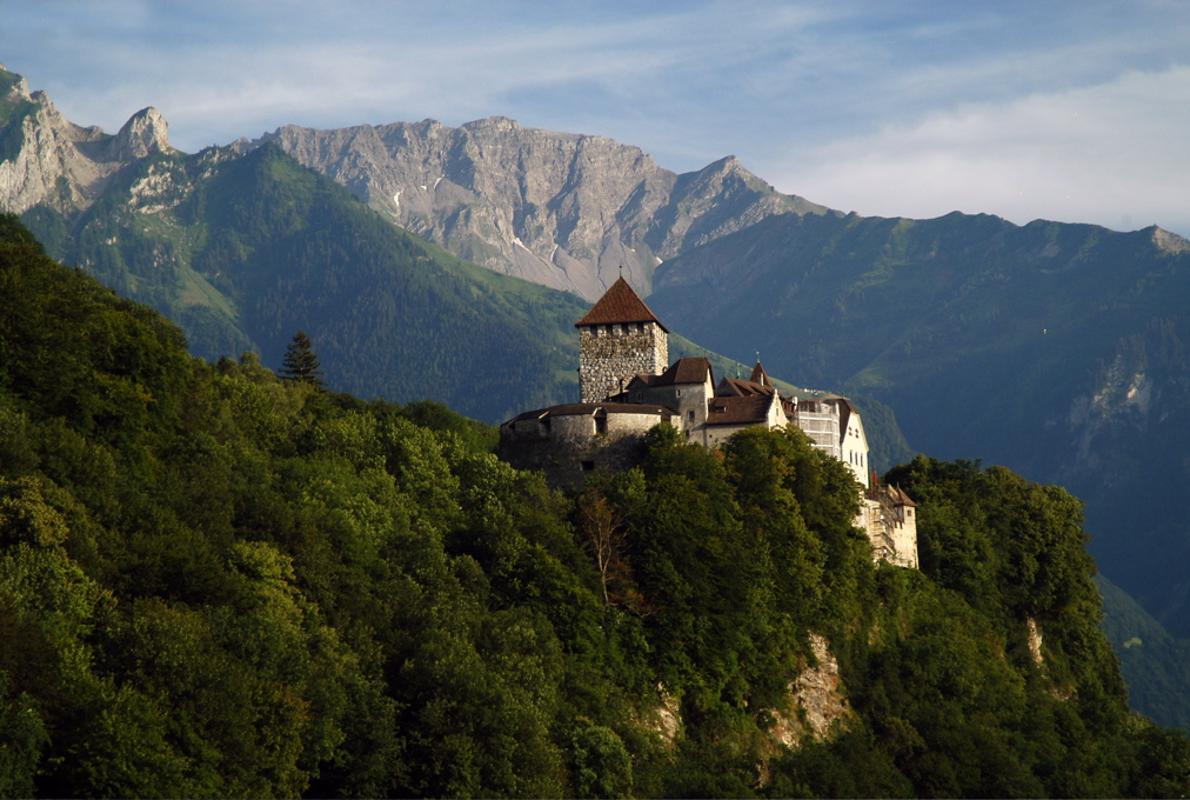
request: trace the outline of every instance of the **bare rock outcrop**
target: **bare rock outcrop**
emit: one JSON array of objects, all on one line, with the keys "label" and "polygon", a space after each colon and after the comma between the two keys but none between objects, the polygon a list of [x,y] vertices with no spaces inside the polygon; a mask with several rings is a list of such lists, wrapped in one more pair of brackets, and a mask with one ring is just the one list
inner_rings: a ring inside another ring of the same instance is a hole
[{"label": "bare rock outcrop", "polygon": [[168,142],[168,123],[156,108],[147,107],[134,114],[111,140],[111,161],[127,162],[161,152],[168,152],[172,150]]},{"label": "bare rock outcrop", "polygon": [[88,207],[102,190],[107,180],[127,164],[153,153],[169,151],[166,121],[155,109],[147,108],[133,116],[116,136],[107,134],[97,127],[81,127],[65,119],[43,91],[30,92],[25,79],[0,68],[0,210],[19,214],[40,203],[68,214]]},{"label": "bare rock outcrop", "polygon": [[683,726],[679,700],[665,688],[664,684],[657,684],[658,705],[651,710],[642,722],[645,728],[655,733],[662,741],[667,748],[675,747]]},{"label": "bare rock outcrop", "polygon": [[795,748],[808,738],[827,739],[847,724],[854,713],[842,691],[838,663],[825,637],[811,632],[810,642],[815,664],[804,664],[789,686],[790,713],[775,709],[766,709],[770,722],[768,732],[774,742],[785,747]]},{"label": "bare rock outcrop", "polygon": [[776,213],[827,213],[827,209],[798,197],[780,194],[728,157],[696,172],[679,175],[659,167],[645,151],[602,137],[525,128],[505,117],[492,117],[452,128],[433,120],[329,130],[285,126],[252,144],[271,142],[303,164],[336,180],[399,225],[435,242],[459,256],[497,271],[597,299],[619,275],[621,265],[632,285],[647,293],[657,264],[688,248],[739,229]]}]

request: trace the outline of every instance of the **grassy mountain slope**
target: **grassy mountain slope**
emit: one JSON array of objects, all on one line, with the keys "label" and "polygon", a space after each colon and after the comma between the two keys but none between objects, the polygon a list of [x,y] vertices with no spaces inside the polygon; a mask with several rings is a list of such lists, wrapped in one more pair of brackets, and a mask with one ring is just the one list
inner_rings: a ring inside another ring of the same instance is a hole
[{"label": "grassy mountain slope", "polygon": [[[1190,739],[1128,713],[1116,663],[1097,624],[1098,602],[1075,499],[1060,489],[1031,484],[1005,470],[917,459],[893,475],[920,499],[923,571],[873,565],[867,539],[850,528],[859,497],[846,465],[817,451],[800,431],[741,433],[721,453],[684,445],[663,426],[651,434],[642,468],[607,477],[596,493],[577,498],[550,492],[539,474],[519,473],[456,435],[459,421],[440,409],[433,429],[411,423],[409,410],[279,380],[250,359],[213,365],[187,355],[181,332],[158,314],[49,259],[10,216],[0,219],[0,796],[69,796],[1176,796],[1190,791]],[[814,731],[801,708],[814,699],[839,711],[839,725]],[[597,569],[601,520],[613,522],[615,569]]]},{"label": "grassy mountain slope", "polygon": [[1104,599],[1104,630],[1118,657],[1122,674],[1128,686],[1131,705],[1161,724],[1190,730],[1190,640],[1174,638],[1134,600],[1104,577],[1098,575],[1096,582]]},{"label": "grassy mountain slope", "polygon": [[1093,551],[1104,572],[1174,631],[1190,632],[1190,589],[1181,566],[1190,555],[1190,526],[1180,488],[1190,477],[1184,455],[1190,445],[1190,316],[1183,301],[1190,295],[1190,244],[1157,228],[1119,234],[1094,226],[1036,222],[1021,228],[996,217],[955,214],[932,220],[816,216],[774,218],[678,257],[661,268],[650,304],[675,326],[722,352],[736,356],[761,346],[772,369],[795,380],[869,394],[893,407],[910,440],[925,451],[1006,464],[1034,478],[1061,483],[1086,498]]},{"label": "grassy mountain slope", "polygon": [[[573,349],[564,333],[585,307],[577,298],[503,277],[464,263],[384,222],[344,191],[267,146],[238,159],[213,150],[194,156],[158,156],[125,171],[64,237],[45,236],[56,256],[78,263],[124,295],[152,304],[181,323],[195,352],[212,359],[258,348],[266,364],[277,364],[293,331],[304,328],[315,342],[329,382],[340,389],[398,400],[437,397],[478,418],[495,419],[527,403],[562,396],[573,380]],[[36,232],[52,232],[53,216],[44,210],[25,216]]]},{"label": "grassy mountain slope", "polygon": [[[395,227],[339,187],[267,145],[241,156],[216,148],[193,156],[159,155],[125,168],[77,221],[40,206],[23,216],[56,257],[82,266],[122,294],[150,304],[180,323],[194,352],[211,360],[257,349],[266,365],[277,366],[291,335],[302,328],[312,337],[330,384],[340,390],[398,401],[431,398],[493,423],[527,408],[567,401],[577,393],[577,341],[572,324],[588,307],[575,296],[507,277],[467,263]],[[872,434],[886,465],[909,452],[890,412],[879,408]],[[672,355],[706,353],[691,341],[674,336]],[[720,376],[747,367],[709,353]]]}]

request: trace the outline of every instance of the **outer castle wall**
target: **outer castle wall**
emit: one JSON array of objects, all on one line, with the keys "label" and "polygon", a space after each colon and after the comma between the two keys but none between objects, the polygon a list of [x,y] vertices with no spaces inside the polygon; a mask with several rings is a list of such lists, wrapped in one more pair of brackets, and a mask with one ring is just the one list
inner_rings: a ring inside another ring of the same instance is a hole
[{"label": "outer castle wall", "polygon": [[626,470],[639,463],[643,455],[643,435],[664,419],[661,414],[652,412],[628,413],[622,411],[605,416],[606,431],[598,431],[599,420],[593,413],[551,415],[543,419],[524,419],[501,427],[500,458],[520,469],[538,469],[543,471],[552,485],[574,489],[581,488],[587,474],[596,469]]}]

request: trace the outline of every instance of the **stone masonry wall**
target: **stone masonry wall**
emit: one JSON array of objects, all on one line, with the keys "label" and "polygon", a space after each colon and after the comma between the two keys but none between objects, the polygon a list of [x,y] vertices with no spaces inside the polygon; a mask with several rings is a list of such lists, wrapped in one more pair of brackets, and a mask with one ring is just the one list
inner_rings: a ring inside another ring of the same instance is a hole
[{"label": "stone masonry wall", "polygon": [[615,413],[607,415],[607,432],[597,434],[595,418],[588,414],[552,417],[548,429],[537,420],[524,420],[513,425],[502,426],[498,457],[519,469],[540,469],[552,486],[580,490],[587,475],[595,469],[626,470],[640,463],[643,456],[642,440],[645,432],[662,421],[661,415],[650,413]]},{"label": "stone masonry wall", "polygon": [[640,373],[659,374],[668,367],[668,354],[667,335],[655,322],[587,326],[580,329],[580,401],[588,403],[600,402],[622,390],[633,376]]}]

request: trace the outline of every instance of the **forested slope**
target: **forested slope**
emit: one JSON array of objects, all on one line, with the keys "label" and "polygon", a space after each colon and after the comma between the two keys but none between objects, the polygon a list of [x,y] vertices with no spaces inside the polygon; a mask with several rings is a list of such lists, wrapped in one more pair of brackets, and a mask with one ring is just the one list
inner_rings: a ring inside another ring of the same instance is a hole
[{"label": "forested slope", "polygon": [[874,397],[892,407],[913,446],[946,458],[976,458],[1009,466],[1035,480],[1060,483],[1085,501],[1094,557],[1105,574],[1140,603],[1175,636],[1190,636],[1190,588],[1183,565],[1190,556],[1190,525],[1183,510],[1190,431],[1190,323],[1185,298],[1190,295],[1190,242],[1156,227],[1130,232],[1038,220],[1022,227],[990,215],[955,214],[928,220],[818,215],[773,217],[672,259],[660,268],[649,305],[671,325],[719,352],[738,357],[761,347],[770,370],[805,382]]},{"label": "forested slope", "polygon": [[[80,272],[54,264],[10,217],[0,232],[0,794],[55,796],[640,795],[1170,795],[1190,791],[1190,746],[1183,734],[1161,730],[1128,712],[1117,667],[1102,635],[1077,501],[1060,490],[1030,484],[1008,472],[920,459],[891,475],[921,501],[922,572],[872,566],[866,539],[849,525],[858,497],[846,467],[814,450],[800,433],[745,432],[718,453],[681,445],[662,428],[651,436],[642,468],[604,478],[580,499],[549,492],[539,475],[515,472],[484,450],[484,430],[440,408],[370,404],[274,376],[251,359],[212,365],[187,355],[181,333],[153,311],[117,297]],[[844,714],[823,737],[810,736],[790,684],[816,663],[815,636],[838,658]],[[1039,665],[1028,648],[1029,619],[1043,635]],[[591,543],[604,543],[607,569],[601,573]]]}]

